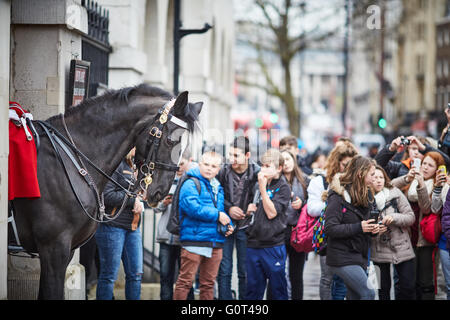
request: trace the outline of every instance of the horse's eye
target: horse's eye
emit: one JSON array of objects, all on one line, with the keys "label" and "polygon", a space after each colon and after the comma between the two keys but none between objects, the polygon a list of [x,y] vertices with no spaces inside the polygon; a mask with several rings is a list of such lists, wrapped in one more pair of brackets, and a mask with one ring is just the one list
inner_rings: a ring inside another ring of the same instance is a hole
[{"label": "horse's eye", "polygon": [[171,146],[175,145],[177,142],[178,141],[175,141],[171,140],[168,136],[167,140],[166,140],[168,145]]}]

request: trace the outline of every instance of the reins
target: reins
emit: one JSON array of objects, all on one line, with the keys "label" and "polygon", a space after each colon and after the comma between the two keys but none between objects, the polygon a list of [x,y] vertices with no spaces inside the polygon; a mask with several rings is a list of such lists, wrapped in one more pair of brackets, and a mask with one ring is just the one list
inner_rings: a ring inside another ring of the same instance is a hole
[{"label": "reins", "polygon": [[[54,127],[47,122],[40,120],[36,121],[42,128],[49,139],[57,158],[62,165],[66,176],[73,192],[84,213],[91,219],[99,223],[112,221],[118,218],[125,207],[126,203],[130,197],[135,198],[139,195],[131,190],[132,186],[134,185],[133,181],[129,181],[128,189],[125,188],[96,165],[85,155],[77,148],[68,130],[63,114],[61,114],[62,122],[70,141]],[[170,114],[171,106],[169,101],[162,107],[153,119],[149,133],[144,154],[148,154],[144,162],[139,163],[139,169],[144,176],[139,183],[141,189],[145,191],[152,182],[152,178],[155,168],[172,171],[178,171],[180,166],[167,164],[156,161],[163,128],[168,120],[172,121],[178,126],[188,129],[187,124],[183,121]],[[78,172],[85,180],[89,186],[94,191],[98,207],[98,219],[90,214],[83,205],[70,178],[67,168],[56,145],[58,144],[75,166]],[[119,211],[111,215],[106,214],[104,202],[103,193],[100,193],[94,180],[87,170],[87,168],[83,161],[83,159],[104,177],[126,193]],[[69,148],[75,153],[81,165],[76,160]],[[141,132],[147,128],[149,127],[144,127]]]}]

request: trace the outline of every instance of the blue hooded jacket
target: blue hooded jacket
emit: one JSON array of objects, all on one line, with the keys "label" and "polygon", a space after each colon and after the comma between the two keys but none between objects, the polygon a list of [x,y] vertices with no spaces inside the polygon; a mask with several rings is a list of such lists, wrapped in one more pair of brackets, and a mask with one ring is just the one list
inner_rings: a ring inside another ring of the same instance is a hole
[{"label": "blue hooded jacket", "polygon": [[193,246],[214,247],[212,248],[222,247],[225,240],[224,236],[218,232],[217,228],[219,223],[219,212],[225,212],[224,207],[224,194],[223,189],[220,185],[218,186],[217,207],[214,205],[213,198],[214,194],[209,180],[201,176],[199,168],[194,168],[186,172],[188,176],[196,177],[200,181],[201,189],[201,193],[199,194],[193,180],[191,179],[186,180],[181,188],[179,196],[180,232],[180,240],[183,246]]}]

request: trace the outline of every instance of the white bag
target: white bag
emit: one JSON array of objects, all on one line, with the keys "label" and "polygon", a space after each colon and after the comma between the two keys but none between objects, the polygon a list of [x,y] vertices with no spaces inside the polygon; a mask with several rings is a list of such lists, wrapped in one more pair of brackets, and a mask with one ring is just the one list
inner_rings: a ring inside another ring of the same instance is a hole
[{"label": "white bag", "polygon": [[378,266],[374,265],[372,261],[370,261],[370,264],[368,268],[368,277],[367,284],[368,288],[374,289],[375,290],[379,290],[380,288],[380,269]]}]

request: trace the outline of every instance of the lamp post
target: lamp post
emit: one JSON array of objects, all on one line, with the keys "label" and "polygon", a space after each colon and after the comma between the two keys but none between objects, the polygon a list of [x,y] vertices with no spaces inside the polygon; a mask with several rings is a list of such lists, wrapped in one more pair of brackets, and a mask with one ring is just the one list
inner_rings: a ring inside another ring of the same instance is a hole
[{"label": "lamp post", "polygon": [[179,92],[179,56],[180,52],[179,50],[180,40],[185,36],[191,34],[201,34],[206,32],[213,27],[207,23],[205,23],[203,29],[181,29],[182,24],[180,18],[180,0],[175,0],[174,3],[174,76],[173,91],[176,96]]}]

